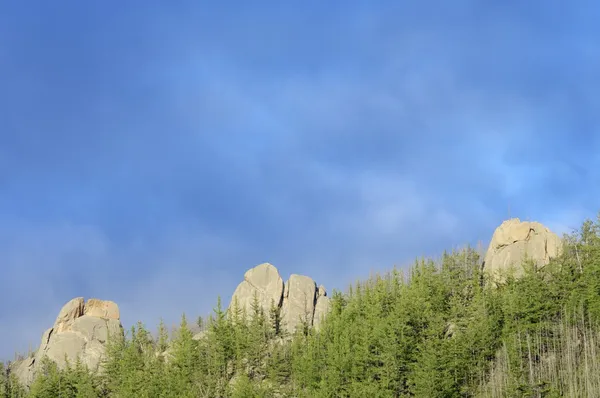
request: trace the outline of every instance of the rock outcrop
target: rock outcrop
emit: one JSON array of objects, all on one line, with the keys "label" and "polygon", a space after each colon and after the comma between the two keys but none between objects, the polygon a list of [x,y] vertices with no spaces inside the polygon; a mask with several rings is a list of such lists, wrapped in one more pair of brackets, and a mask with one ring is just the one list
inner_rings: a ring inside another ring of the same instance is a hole
[{"label": "rock outcrop", "polygon": [[517,217],[503,222],[494,232],[483,263],[484,272],[488,274],[493,281],[500,283],[504,281],[506,272],[512,272],[515,277],[522,276],[524,271],[522,264],[525,257],[533,262],[538,270],[548,264],[551,258],[558,256],[562,249],[562,243],[559,237],[539,222],[521,222]]},{"label": "rock outcrop", "polygon": [[268,263],[263,263],[247,271],[244,276],[244,280],[238,286],[233,294],[229,308],[231,309],[236,301],[240,309],[244,309],[250,315],[255,294],[259,304],[267,315],[273,306],[280,311],[282,321],[289,332],[293,333],[299,325],[305,322],[310,326],[318,327],[321,321],[329,310],[329,299],[323,286],[318,288],[314,280],[307,276],[292,274],[288,281],[284,284],[277,268]]},{"label": "rock outcrop", "polygon": [[320,325],[324,318],[330,310],[330,300],[326,292],[325,288],[321,285],[318,289],[317,293],[317,297],[313,319],[313,325],[317,331],[318,329],[319,331]]},{"label": "rock outcrop", "polygon": [[267,315],[272,305],[276,307],[281,306],[282,297],[284,288],[284,283],[277,269],[272,265],[268,263],[263,263],[247,271],[244,276],[244,280],[238,285],[233,295],[231,303],[237,302],[240,309],[246,308],[246,311],[250,314],[255,295],[259,304]]},{"label": "rock outcrop", "polygon": [[296,274],[292,274],[286,283],[284,292],[283,301],[281,309],[281,317],[290,331],[294,331],[299,326],[306,322],[312,327],[315,307],[316,303],[317,285],[310,277]]},{"label": "rock outcrop", "polygon": [[114,302],[95,299],[88,299],[87,304],[81,296],[71,300],[63,306],[52,327],[44,332],[39,349],[31,356],[14,364],[12,370],[24,385],[30,385],[34,378],[45,356],[56,363],[62,369],[65,365],[65,356],[72,364],[79,358],[91,370],[98,370],[105,352],[105,345],[109,335],[123,338],[123,330],[120,320],[119,308]]}]

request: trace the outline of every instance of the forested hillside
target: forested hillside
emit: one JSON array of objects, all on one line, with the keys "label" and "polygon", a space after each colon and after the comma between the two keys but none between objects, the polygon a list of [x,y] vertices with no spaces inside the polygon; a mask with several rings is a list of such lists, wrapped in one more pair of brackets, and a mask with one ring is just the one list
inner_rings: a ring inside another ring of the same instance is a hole
[{"label": "forested hillside", "polygon": [[394,269],[383,275],[375,275],[331,296],[331,311],[317,331],[302,323],[293,335],[287,334],[277,307],[265,313],[257,302],[249,313],[239,310],[226,314],[218,299],[212,317],[196,320],[206,331],[195,338],[184,315],[176,335],[169,336],[165,327],[161,326],[156,339],[141,323],[129,330],[125,340],[114,338],[109,341],[108,354],[101,373],[92,375],[81,363],[72,363],[65,371],[48,361],[27,393],[4,366],[0,388],[0,396],[6,397],[331,397],[594,397],[600,394],[600,217],[598,221],[585,221],[579,231],[565,237],[565,245],[561,255],[538,271],[532,262],[525,266],[525,274],[516,279],[507,274],[504,284],[497,285],[483,275],[480,255],[472,248],[445,253],[440,259],[420,259],[406,272]]}]

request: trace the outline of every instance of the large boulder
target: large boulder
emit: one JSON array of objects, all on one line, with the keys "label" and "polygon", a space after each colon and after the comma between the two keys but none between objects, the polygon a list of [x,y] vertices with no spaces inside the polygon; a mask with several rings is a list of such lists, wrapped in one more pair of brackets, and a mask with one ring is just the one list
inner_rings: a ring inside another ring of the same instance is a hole
[{"label": "large boulder", "polygon": [[281,317],[285,324],[289,332],[294,332],[298,326],[305,322],[312,327],[316,300],[317,286],[313,279],[307,276],[292,274],[286,283],[281,311]]},{"label": "large boulder", "polygon": [[495,230],[486,254],[483,265],[484,272],[490,276],[494,282],[504,282],[507,273],[511,273],[517,278],[523,275],[524,271],[522,264],[524,259],[532,260],[537,270],[549,263],[550,259],[559,255],[562,249],[562,243],[559,237],[539,222],[522,222],[517,217],[505,221]]},{"label": "large boulder", "polygon": [[14,364],[12,369],[18,378],[25,386],[29,386],[34,379],[45,356],[56,363],[61,369],[66,366],[65,358],[72,364],[79,358],[91,371],[98,371],[105,353],[105,346],[109,336],[123,337],[123,333],[118,306],[114,302],[92,299],[86,303],[82,297],[78,297],[71,300],[63,306],[52,327],[44,332],[39,349],[30,357]]},{"label": "large boulder", "polygon": [[252,313],[252,304],[256,295],[259,305],[268,316],[273,305],[279,312],[287,331],[293,333],[302,322],[307,322],[309,326],[317,327],[329,310],[329,299],[323,286],[318,288],[314,280],[307,276],[292,274],[285,285],[276,267],[268,263],[263,263],[247,271],[244,276],[244,280],[238,285],[232,297],[228,310],[231,310],[236,302],[240,311],[244,309],[249,317]]},{"label": "large boulder", "polygon": [[268,263],[263,263],[247,271],[244,276],[244,280],[239,284],[233,294],[229,308],[232,308],[236,302],[240,310],[245,309],[249,316],[252,312],[252,306],[255,296],[258,300],[259,305],[267,315],[272,305],[276,307],[280,307],[283,294],[284,284],[277,268]]}]

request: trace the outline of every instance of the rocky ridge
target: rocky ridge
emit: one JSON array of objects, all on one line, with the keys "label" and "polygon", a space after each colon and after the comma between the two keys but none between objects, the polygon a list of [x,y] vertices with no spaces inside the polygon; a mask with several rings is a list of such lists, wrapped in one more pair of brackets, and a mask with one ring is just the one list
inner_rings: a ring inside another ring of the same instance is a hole
[{"label": "rocky ridge", "polygon": [[273,309],[279,310],[283,322],[287,330],[292,333],[304,322],[318,329],[323,318],[329,310],[330,302],[325,289],[322,285],[318,286],[312,278],[303,275],[293,274],[285,283],[276,267],[269,263],[262,263],[245,272],[244,279],[237,287],[233,293],[229,307],[229,311],[236,305],[240,310],[250,314],[255,297],[266,315]]}]

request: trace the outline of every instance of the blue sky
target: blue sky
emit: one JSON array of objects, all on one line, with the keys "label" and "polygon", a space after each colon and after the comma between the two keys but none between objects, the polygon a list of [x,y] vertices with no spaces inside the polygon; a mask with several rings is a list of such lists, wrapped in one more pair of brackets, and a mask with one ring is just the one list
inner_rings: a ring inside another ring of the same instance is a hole
[{"label": "blue sky", "polygon": [[153,327],[161,317],[173,325],[184,311],[191,316],[208,313],[220,294],[227,303],[246,269],[265,261],[275,264],[286,279],[291,272],[309,275],[329,289],[340,288],[372,271],[408,265],[416,256],[440,254],[444,249],[480,241],[486,245],[495,227],[509,214],[539,221],[562,233],[597,213],[600,194],[600,27],[600,7],[593,1],[453,1],[439,1],[409,2],[302,2],[302,6],[271,2],[177,2],[133,1],[112,5],[101,2],[4,2],[0,7],[0,325],[0,359],[38,345],[42,332],[52,324],[62,304],[77,295],[117,301],[126,327],[138,319]]}]

